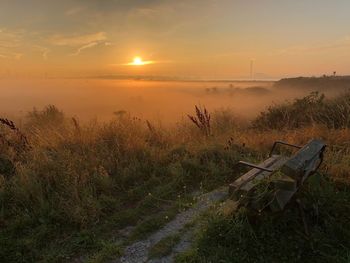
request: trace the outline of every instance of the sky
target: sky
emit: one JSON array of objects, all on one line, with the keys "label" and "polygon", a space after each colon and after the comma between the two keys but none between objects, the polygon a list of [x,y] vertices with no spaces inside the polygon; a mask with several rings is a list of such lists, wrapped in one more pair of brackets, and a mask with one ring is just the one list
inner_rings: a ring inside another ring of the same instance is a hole
[{"label": "sky", "polygon": [[[0,77],[82,77],[112,75],[135,76],[167,76],[185,78],[225,79],[250,78],[250,65],[253,64],[253,77],[259,79],[292,76],[310,76],[336,73],[344,75],[350,74],[350,1],[346,0],[222,0],[38,0],[0,0]],[[132,60],[137,56],[148,62],[143,65],[133,65]]]}]

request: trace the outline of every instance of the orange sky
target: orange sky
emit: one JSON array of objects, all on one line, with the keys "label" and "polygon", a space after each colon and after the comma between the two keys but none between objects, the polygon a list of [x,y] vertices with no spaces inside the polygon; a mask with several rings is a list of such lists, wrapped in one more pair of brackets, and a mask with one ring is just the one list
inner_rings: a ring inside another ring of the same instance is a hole
[{"label": "orange sky", "polygon": [[[349,74],[350,62],[350,17],[348,13],[350,2],[346,0],[329,1],[323,0],[294,1],[278,0],[181,0],[175,1],[171,0],[62,0],[58,1],[36,0],[0,0],[0,78],[13,77],[78,77],[108,75],[136,75],[173,76],[189,78],[249,78],[251,60],[255,78],[277,78],[285,76],[331,74],[334,70],[340,74]],[[135,56],[139,56],[145,61],[153,61],[145,65],[139,66],[126,65],[132,62]]]}]

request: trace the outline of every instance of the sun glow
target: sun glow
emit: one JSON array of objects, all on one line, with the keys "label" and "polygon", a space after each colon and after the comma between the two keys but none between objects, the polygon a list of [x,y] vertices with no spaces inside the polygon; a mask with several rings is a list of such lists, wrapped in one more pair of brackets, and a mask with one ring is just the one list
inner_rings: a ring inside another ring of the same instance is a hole
[{"label": "sun glow", "polygon": [[133,64],[136,65],[142,65],[143,63],[142,58],[138,57],[135,57],[133,61]]},{"label": "sun glow", "polygon": [[152,64],[155,62],[153,61],[143,61],[141,57],[137,56],[135,58],[134,56],[133,62],[125,64],[131,66],[141,66],[145,65]]}]

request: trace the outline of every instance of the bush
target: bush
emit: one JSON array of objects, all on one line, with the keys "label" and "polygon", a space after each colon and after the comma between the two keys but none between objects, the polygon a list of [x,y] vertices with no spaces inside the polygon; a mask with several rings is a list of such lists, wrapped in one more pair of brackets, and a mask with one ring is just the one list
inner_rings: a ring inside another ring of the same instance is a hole
[{"label": "bush", "polygon": [[65,118],[63,112],[59,110],[56,106],[52,105],[47,105],[43,110],[39,110],[35,108],[30,113],[29,111],[26,117],[26,125],[29,127],[37,126],[35,127],[46,126],[55,125],[56,127],[62,124]]},{"label": "bush", "polygon": [[253,127],[260,129],[275,129],[279,130],[288,129],[294,129],[303,127],[308,126],[314,124],[320,111],[322,111],[324,107],[324,95],[320,95],[318,92],[314,92],[309,95],[303,98],[294,100],[293,102],[287,102],[282,104],[271,106],[264,112],[260,113],[260,114],[253,122]]},{"label": "bush", "polygon": [[238,128],[238,120],[236,116],[232,110],[228,109],[221,109],[213,112],[213,117],[212,121],[213,131],[217,134],[222,134],[228,132],[232,132],[236,129]]},{"label": "bush", "polygon": [[252,123],[253,128],[264,129],[266,130],[271,129],[282,130],[302,128],[313,125],[322,125],[332,129],[350,128],[350,93],[345,93],[340,96],[334,98],[328,99],[316,92],[314,92],[303,98],[277,105],[271,106],[265,111],[261,113]]}]

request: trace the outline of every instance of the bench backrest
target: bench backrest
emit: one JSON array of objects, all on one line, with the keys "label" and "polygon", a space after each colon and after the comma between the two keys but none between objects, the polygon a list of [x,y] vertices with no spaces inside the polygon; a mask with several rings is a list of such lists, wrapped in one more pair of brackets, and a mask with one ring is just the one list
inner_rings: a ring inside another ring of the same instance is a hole
[{"label": "bench backrest", "polygon": [[286,175],[291,177],[301,183],[312,173],[316,170],[322,161],[323,157],[323,153],[325,149],[326,145],[322,140],[314,139],[310,141],[303,147],[294,155],[282,166],[281,171]]}]

